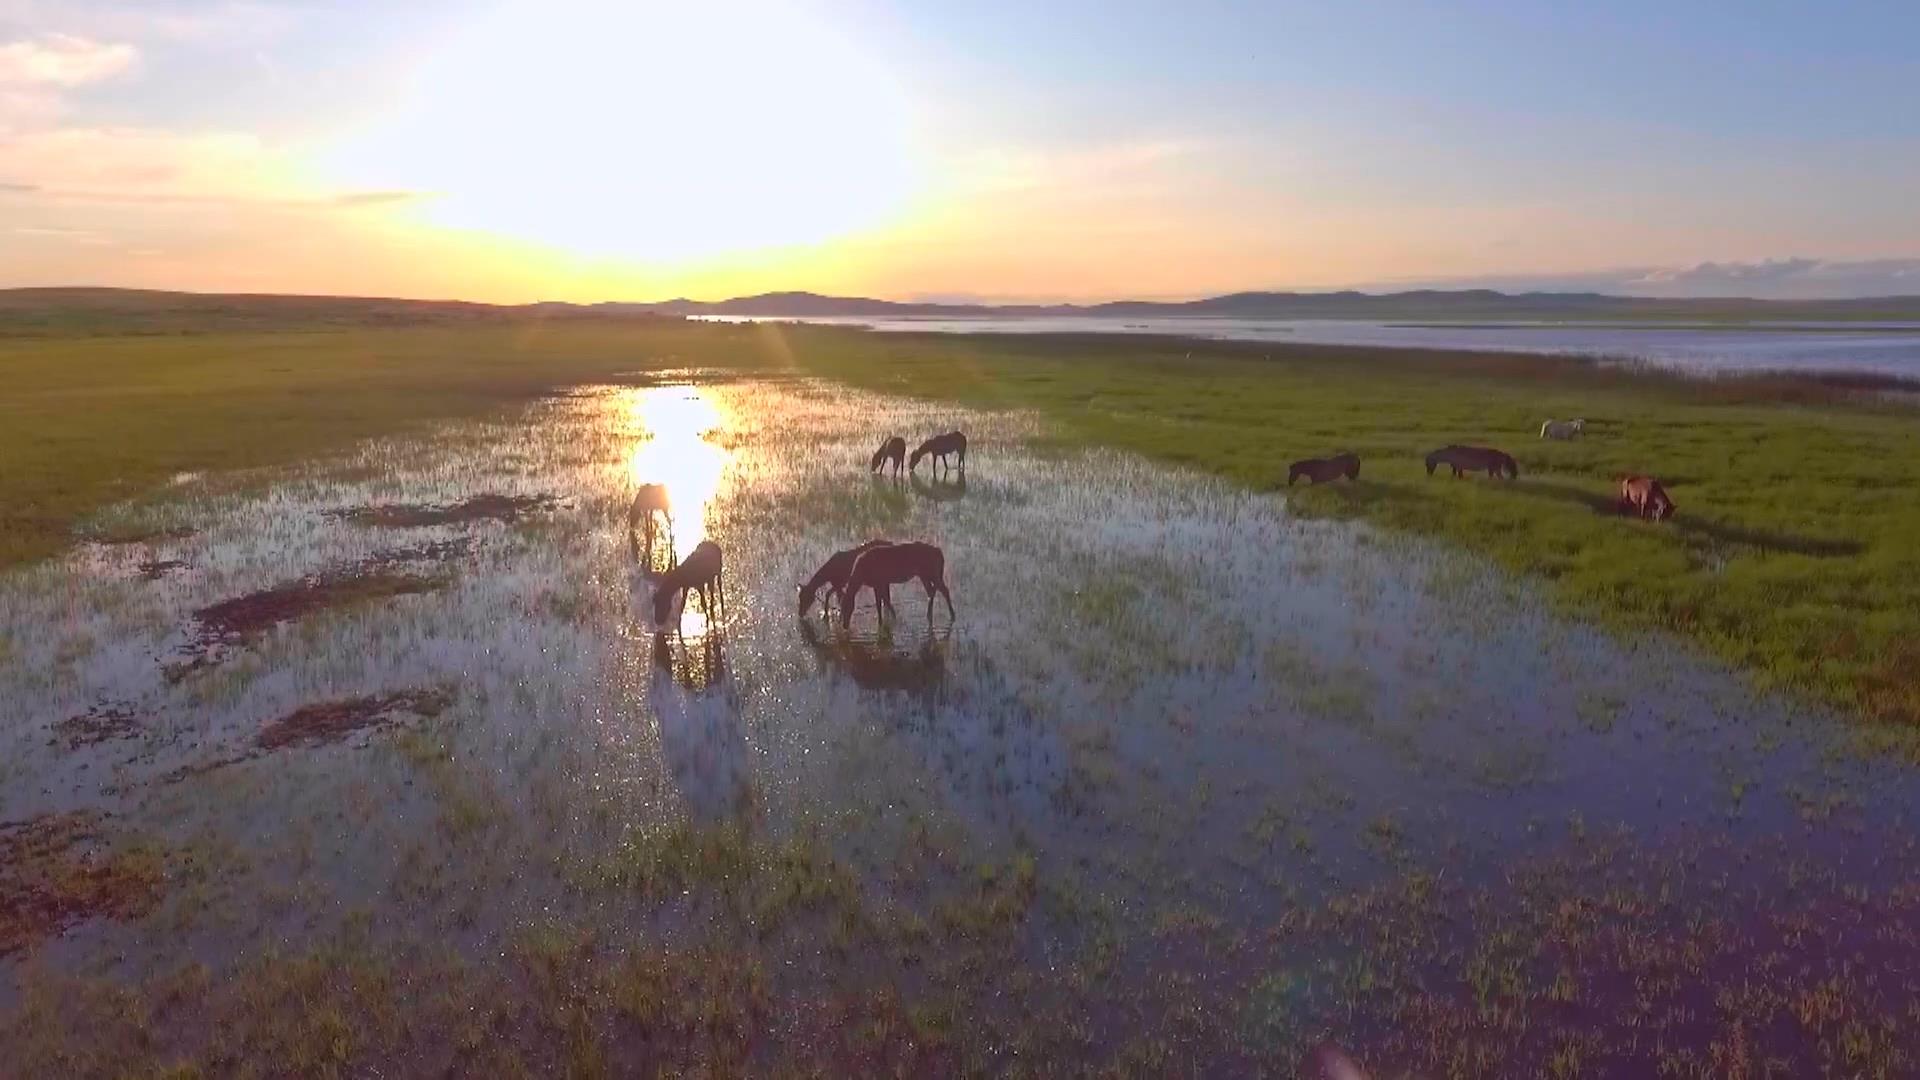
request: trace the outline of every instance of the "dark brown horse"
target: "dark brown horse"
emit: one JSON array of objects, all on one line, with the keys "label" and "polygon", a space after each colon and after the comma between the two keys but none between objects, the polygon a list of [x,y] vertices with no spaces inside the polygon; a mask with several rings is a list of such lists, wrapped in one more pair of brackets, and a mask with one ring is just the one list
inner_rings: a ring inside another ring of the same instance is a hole
[{"label": "dark brown horse", "polygon": [[1432,476],[1438,466],[1444,464],[1450,466],[1456,479],[1469,472],[1485,471],[1493,478],[1503,474],[1511,480],[1519,475],[1516,461],[1509,455],[1496,449],[1455,445],[1449,445],[1427,455],[1425,459],[1427,475]]},{"label": "dark brown horse", "polygon": [[903,437],[893,436],[882,443],[871,459],[870,472],[880,472],[885,464],[891,460],[896,477],[902,469],[906,455],[906,443]]},{"label": "dark brown horse", "polygon": [[1655,520],[1664,521],[1670,519],[1677,508],[1658,480],[1648,476],[1622,476],[1619,504],[1622,513],[1633,512],[1644,520]]},{"label": "dark brown horse", "polygon": [[805,617],[823,587],[827,591],[823,602],[823,611],[829,611],[836,598],[844,601],[844,594],[848,578],[858,557],[871,549],[890,544],[888,540],[876,538],[854,548],[840,551],[831,556],[807,582],[799,587],[799,616]]},{"label": "dark brown horse", "polygon": [[1361,462],[1356,454],[1344,453],[1324,459],[1308,459],[1296,462],[1290,467],[1288,483],[1290,487],[1301,477],[1306,477],[1313,485],[1344,477],[1357,481]]},{"label": "dark brown horse", "polygon": [[672,614],[675,598],[684,596],[688,591],[697,591],[702,601],[702,608],[710,617],[714,609],[713,596],[721,592],[723,562],[721,549],[711,541],[702,541],[679,565],[661,575],[656,581],[653,599],[655,625],[664,625]]},{"label": "dark brown horse", "polygon": [[930,438],[913,451],[908,466],[910,472],[917,467],[918,461],[929,455],[933,457],[936,469],[943,464],[951,466],[946,460],[949,455],[957,455],[959,468],[965,469],[967,449],[967,438],[962,432],[954,431]]},{"label": "dark brown horse", "polygon": [[920,541],[877,547],[862,553],[856,558],[841,597],[841,623],[844,629],[850,622],[852,610],[862,588],[872,588],[876,596],[876,605],[882,615],[892,612],[890,586],[915,579],[919,579],[927,591],[927,614],[931,621],[935,595],[944,598],[952,619],[954,610],[950,591],[944,579],[944,555],[938,547]]}]

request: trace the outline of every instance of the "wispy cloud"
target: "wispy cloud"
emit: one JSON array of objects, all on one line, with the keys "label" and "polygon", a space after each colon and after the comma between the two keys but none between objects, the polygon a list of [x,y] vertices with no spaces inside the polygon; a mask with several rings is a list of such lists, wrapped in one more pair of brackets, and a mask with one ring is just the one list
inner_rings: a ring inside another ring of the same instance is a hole
[{"label": "wispy cloud", "polygon": [[37,37],[0,43],[0,87],[69,89],[110,79],[130,69],[137,62],[138,52],[133,46],[122,43],[107,43],[65,34],[46,34]]},{"label": "wispy cloud", "polygon": [[430,197],[427,193],[401,190],[381,191],[351,192],[333,196],[329,201],[331,205],[348,208],[393,205],[420,201]]},{"label": "wispy cloud", "polygon": [[91,230],[51,227],[19,226],[12,230],[14,234],[29,237],[62,241],[89,246],[111,246],[113,242],[110,238]]}]

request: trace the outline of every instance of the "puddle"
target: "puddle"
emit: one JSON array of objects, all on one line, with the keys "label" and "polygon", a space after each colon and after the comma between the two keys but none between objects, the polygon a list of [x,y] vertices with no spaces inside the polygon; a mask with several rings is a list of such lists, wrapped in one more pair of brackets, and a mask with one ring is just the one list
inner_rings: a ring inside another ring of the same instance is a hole
[{"label": "puddle", "polygon": [[[1757,1053],[1794,1071],[1901,1069],[1920,1052],[1898,991],[1914,981],[1913,771],[1848,755],[1836,721],[1766,696],[1667,640],[1617,640],[1554,615],[1531,592],[1464,556],[1355,525],[1295,520],[1283,501],[1107,452],[1062,452],[1029,417],[976,415],[799,381],[710,380],[685,372],[677,382],[556,394],[511,422],[461,424],[271,476],[199,477],[163,509],[173,533],[137,554],[187,563],[151,581],[87,553],[0,579],[0,729],[0,821],[82,813],[97,830],[140,829],[198,857],[196,887],[61,923],[35,940],[34,966],[159,1000],[184,964],[255,979],[265,956],[307,955],[326,1006],[354,1015],[417,1007],[485,1017],[535,1072],[559,1068],[580,1030],[614,1062],[686,1069],[1018,1070],[1285,1071],[1320,1037],[1337,1037],[1378,1069],[1489,1075],[1651,1071]],[[940,545],[958,616],[927,615],[917,583],[894,589],[898,618],[883,625],[866,595],[848,627],[795,609],[796,591],[831,553],[880,536]],[[653,578],[705,539],[725,549],[724,603],[652,626]],[[459,1024],[362,1030],[361,1059],[473,1072]],[[871,476],[873,446],[960,428],[970,437],[966,473]],[[439,1005],[327,997],[400,961],[447,991]],[[212,997],[137,1053],[196,1061],[209,1027],[245,1028]],[[26,996],[82,993],[16,966],[17,986],[0,985],[0,1037]],[[658,529],[628,531],[635,491],[664,484],[670,506]],[[663,1021],[655,999],[699,984],[714,1014]],[[721,956],[750,978],[706,986],[695,956]],[[1773,998],[1727,996],[1772,978]]]}]

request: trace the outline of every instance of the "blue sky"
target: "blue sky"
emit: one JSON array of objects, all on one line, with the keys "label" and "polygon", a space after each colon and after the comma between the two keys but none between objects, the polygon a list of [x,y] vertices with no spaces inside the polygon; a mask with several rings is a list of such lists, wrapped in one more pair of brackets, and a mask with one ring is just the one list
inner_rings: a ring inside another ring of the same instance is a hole
[{"label": "blue sky", "polygon": [[767,289],[1036,298],[1191,295],[1235,289],[1468,282],[1674,293],[1732,289],[1775,296],[1919,290],[1920,4],[908,3],[730,0],[700,5],[572,0],[389,3],[197,0],[0,0],[0,285],[70,283],[570,299],[732,294]]}]

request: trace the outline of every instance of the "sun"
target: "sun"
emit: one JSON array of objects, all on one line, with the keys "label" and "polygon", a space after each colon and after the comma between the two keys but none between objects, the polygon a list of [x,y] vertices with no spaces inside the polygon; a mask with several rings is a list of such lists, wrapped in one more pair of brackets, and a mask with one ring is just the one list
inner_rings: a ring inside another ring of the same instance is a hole
[{"label": "sun", "polygon": [[429,223],[557,247],[578,256],[660,264],[683,263],[735,252],[814,244],[880,224],[901,210],[912,193],[915,171],[903,96],[885,68],[849,37],[797,5],[769,0],[724,0],[694,4],[605,0],[513,1],[474,20],[422,58],[403,101],[337,149],[332,166],[359,186],[429,193],[416,212]]}]

